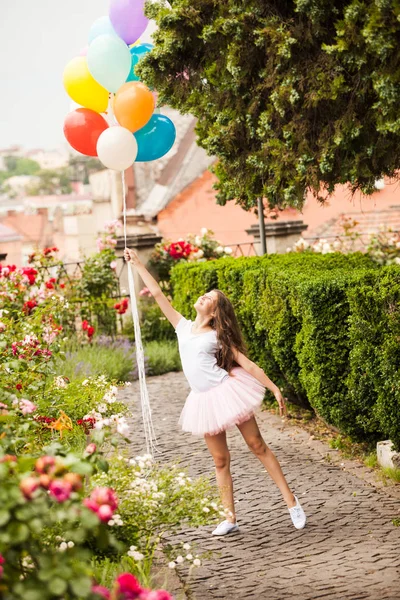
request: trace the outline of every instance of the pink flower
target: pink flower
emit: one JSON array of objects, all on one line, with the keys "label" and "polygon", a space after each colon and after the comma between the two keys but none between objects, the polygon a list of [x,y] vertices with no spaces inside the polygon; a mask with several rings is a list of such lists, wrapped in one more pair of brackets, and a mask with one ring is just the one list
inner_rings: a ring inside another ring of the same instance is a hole
[{"label": "pink flower", "polygon": [[115,511],[118,505],[118,500],[116,496],[114,491],[110,488],[104,487],[96,487],[92,492],[90,497],[96,504],[101,505],[105,504],[109,505]]},{"label": "pink flower", "polygon": [[114,270],[115,269],[117,268],[117,261],[112,261],[110,264],[110,268]]},{"label": "pink flower", "polygon": [[38,407],[29,400],[25,399],[21,399],[19,405],[19,407],[23,415],[25,415],[33,413],[37,408]]},{"label": "pink flower", "polygon": [[54,457],[50,456],[43,456],[38,459],[37,460],[35,464],[35,470],[39,473],[48,473],[51,468],[55,466],[56,461]]},{"label": "pink flower", "polygon": [[123,596],[125,600],[129,600],[137,598],[142,591],[142,587],[140,585],[138,581],[132,574],[128,573],[123,573],[115,580],[119,587],[119,591]]},{"label": "pink flower", "polygon": [[91,455],[95,453],[97,448],[95,443],[91,443],[89,444],[88,444],[85,450],[85,454],[87,455]]},{"label": "pink flower", "polygon": [[110,591],[106,588],[104,586],[98,585],[93,585],[91,589],[92,593],[96,594],[107,600],[111,599],[110,598]]},{"label": "pink flower", "polygon": [[55,480],[50,484],[49,489],[50,494],[57,502],[61,503],[69,499],[72,491],[72,486],[69,482],[62,480]]},{"label": "pink flower", "polygon": [[8,406],[5,404],[1,402],[0,403],[0,408],[3,408],[8,409]]},{"label": "pink flower", "polygon": [[97,513],[99,506],[99,505],[89,498],[85,498],[83,502],[84,506],[85,506],[90,510],[93,512]]},{"label": "pink flower", "polygon": [[39,482],[37,478],[36,477],[28,476],[21,481],[19,486],[26,499],[30,500],[31,499],[33,494],[39,486]]},{"label": "pink flower", "polygon": [[173,598],[167,591],[163,590],[148,590],[150,591],[146,591],[139,596],[139,600],[173,600]]},{"label": "pink flower", "polygon": [[152,295],[150,291],[147,287],[144,287],[139,293],[140,296],[146,296],[151,297]]},{"label": "pink flower", "polygon": [[3,566],[2,566],[5,562],[5,560],[1,553],[0,556],[0,578],[2,577],[4,570]]},{"label": "pink flower", "polygon": [[97,512],[98,517],[99,517],[102,522],[107,522],[112,518],[113,514],[113,510],[110,505],[104,504],[100,506],[99,505]]}]

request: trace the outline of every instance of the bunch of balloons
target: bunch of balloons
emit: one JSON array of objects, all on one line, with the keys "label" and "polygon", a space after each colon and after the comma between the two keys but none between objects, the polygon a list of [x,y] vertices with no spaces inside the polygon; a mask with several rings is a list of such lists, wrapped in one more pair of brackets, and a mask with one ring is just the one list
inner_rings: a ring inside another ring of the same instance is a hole
[{"label": "bunch of balloons", "polygon": [[154,93],[140,81],[135,72],[135,66],[154,47],[149,43],[144,43],[143,39],[151,39],[150,35],[156,25],[148,21],[143,12],[145,0],[111,0],[109,14],[96,20],[89,31],[89,45],[67,64],[63,77],[64,86],[71,99],[81,107],[67,114],[64,126],[64,134],[70,145],[79,152],[85,155],[98,157],[105,167],[122,172],[136,162],[146,162],[158,159],[165,155],[173,146],[176,136],[175,126],[171,120],[156,110]]}]

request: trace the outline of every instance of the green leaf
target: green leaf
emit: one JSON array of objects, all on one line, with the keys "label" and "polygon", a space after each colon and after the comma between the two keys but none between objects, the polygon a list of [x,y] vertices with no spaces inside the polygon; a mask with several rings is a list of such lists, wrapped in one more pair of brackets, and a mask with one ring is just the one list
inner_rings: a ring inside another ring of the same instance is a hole
[{"label": "green leaf", "polygon": [[49,591],[53,594],[58,596],[62,594],[66,591],[67,587],[67,583],[64,579],[58,578],[57,577],[49,581],[48,586]]},{"label": "green leaf", "polygon": [[7,510],[1,509],[0,510],[0,526],[2,526],[6,524],[9,520],[10,518],[10,514]]},{"label": "green leaf", "polygon": [[77,597],[82,598],[86,597],[90,592],[92,585],[92,581],[90,577],[80,576],[75,578],[68,583],[72,591]]}]

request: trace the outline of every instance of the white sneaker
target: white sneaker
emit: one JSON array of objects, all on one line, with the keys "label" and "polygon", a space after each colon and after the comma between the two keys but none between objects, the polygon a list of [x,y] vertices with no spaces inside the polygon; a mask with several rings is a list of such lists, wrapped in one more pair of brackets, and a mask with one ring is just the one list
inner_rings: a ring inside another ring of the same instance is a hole
[{"label": "white sneaker", "polygon": [[217,526],[217,527],[212,533],[212,535],[218,536],[222,536],[239,530],[239,527],[237,523],[230,523],[229,521],[225,520]]},{"label": "white sneaker", "polygon": [[306,523],[306,516],[302,507],[301,506],[297,496],[294,495],[296,502],[295,506],[288,509],[294,526],[298,529],[303,529]]}]

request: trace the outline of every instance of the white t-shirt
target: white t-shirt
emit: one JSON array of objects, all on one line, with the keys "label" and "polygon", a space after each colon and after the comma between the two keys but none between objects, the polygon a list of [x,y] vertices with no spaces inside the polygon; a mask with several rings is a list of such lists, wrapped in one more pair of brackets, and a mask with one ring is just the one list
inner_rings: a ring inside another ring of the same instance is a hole
[{"label": "white t-shirt", "polygon": [[204,392],[220,384],[229,376],[228,372],[217,365],[216,353],[218,349],[218,341],[216,332],[214,330],[200,334],[193,334],[192,331],[193,322],[182,317],[178,323],[175,330],[178,338],[179,350],[184,374],[194,392]]}]

